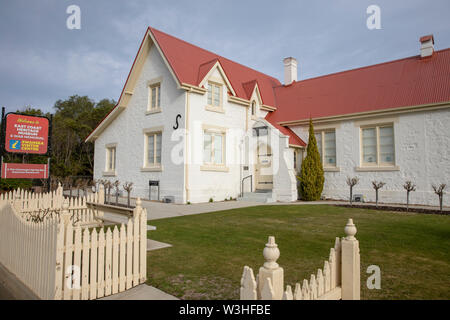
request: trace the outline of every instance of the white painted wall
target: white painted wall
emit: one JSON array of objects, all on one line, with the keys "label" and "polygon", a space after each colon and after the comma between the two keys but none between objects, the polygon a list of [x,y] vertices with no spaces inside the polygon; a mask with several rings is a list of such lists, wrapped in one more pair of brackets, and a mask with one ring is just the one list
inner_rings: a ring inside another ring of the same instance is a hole
[{"label": "white painted wall", "polygon": [[[175,164],[171,159],[171,152],[176,145],[180,145],[180,141],[172,141],[171,137],[174,129],[176,115],[180,113],[182,117],[179,123],[179,130],[184,128],[185,110],[185,90],[178,90],[174,80],[156,48],[152,46],[145,62],[128,106],[105,130],[95,142],[95,156],[94,175],[95,179],[108,179],[112,181],[119,179],[123,184],[126,180],[134,182],[132,196],[148,199],[149,195],[148,180],[160,180],[161,198],[165,196],[175,196],[175,200],[180,203],[184,202],[184,164]],[[145,172],[141,171],[144,161],[144,136],[143,129],[164,125],[162,136],[162,164],[163,168],[161,172]],[[148,81],[162,76],[161,91],[161,106],[162,112],[146,115],[148,100]],[[105,145],[111,143],[117,143],[116,168],[116,176],[103,176],[106,153]],[[157,198],[157,188],[153,187],[152,200]],[[184,144],[181,142],[181,150],[184,150]]]},{"label": "white painted wall", "polygon": [[[215,201],[222,201],[226,198],[235,198],[239,196],[241,175],[241,164],[242,153],[241,149],[245,131],[246,113],[249,109],[244,106],[228,102],[227,88],[217,68],[210,76],[210,79],[222,83],[222,100],[224,113],[217,112],[206,110],[207,100],[207,94],[202,95],[193,93],[190,94],[190,121],[189,125],[190,131],[189,145],[190,155],[188,170],[189,190],[189,201],[193,203],[200,202],[207,202],[211,198]],[[225,144],[226,148],[225,153],[226,159],[225,164],[229,172],[209,171],[204,171],[200,168],[203,164],[203,125],[206,125],[227,128],[226,140]]]},{"label": "white painted wall", "polygon": [[[431,184],[445,183],[450,187],[450,104],[449,108],[433,111],[408,113],[394,116],[388,119],[394,118],[394,125],[396,165],[399,167],[399,171],[368,172],[358,172],[354,169],[360,165],[360,156],[359,125],[353,121],[343,121],[338,124],[336,130],[336,139],[337,167],[341,168],[339,172],[325,172],[325,182],[323,196],[327,198],[348,200],[349,194],[349,189],[346,183],[346,177],[359,176],[360,182],[354,189],[354,194],[363,194],[367,201],[375,201],[375,192],[371,185],[372,180],[380,180],[388,183],[379,191],[379,202],[390,203],[406,203],[406,193],[402,186],[406,180],[412,180],[417,186],[417,191],[410,193],[410,203],[430,205],[438,205],[438,198],[432,190]],[[296,133],[305,141],[308,141],[308,127],[290,127]],[[444,195],[444,205],[450,205],[450,195]]]},{"label": "white painted wall", "polygon": [[[134,182],[133,197],[149,198],[149,180],[160,180],[160,198],[174,195],[176,203],[196,202],[207,202],[211,198],[215,201],[222,201],[231,197],[236,198],[240,195],[242,178],[253,174],[253,187],[251,191],[249,181],[245,185],[244,192],[253,191],[255,187],[255,177],[254,164],[256,160],[255,146],[250,138],[249,170],[244,171],[242,165],[244,161],[244,138],[247,133],[251,138],[253,126],[258,119],[264,118],[268,112],[259,109],[261,103],[255,91],[251,99],[257,102],[256,117],[252,118],[250,107],[228,102],[228,90],[224,80],[217,68],[208,76],[211,80],[222,83],[223,112],[207,111],[207,94],[187,93],[182,89],[178,89],[174,80],[156,48],[152,47],[145,62],[128,106],[105,130],[95,142],[95,156],[94,175],[95,179],[104,179]],[[292,167],[292,151],[288,146],[288,139],[273,127],[275,137],[273,149],[274,157],[281,153],[280,158],[274,159],[279,165],[274,177],[274,201],[279,193],[280,200],[289,201],[296,199],[295,179]],[[227,171],[203,171],[203,125],[226,128],[225,153]],[[145,144],[145,136],[142,130],[163,125],[162,142],[162,171],[158,172],[143,171]],[[161,106],[162,112],[154,114],[146,114],[148,101],[148,82],[162,76],[161,91]],[[185,142],[181,139],[172,139],[177,113],[182,116],[177,133],[182,133],[185,128],[185,113],[189,100],[188,148],[187,171],[183,162]],[[106,148],[107,144],[116,144],[116,176],[104,175],[106,163]],[[152,199],[157,199],[157,188],[153,186]],[[180,154],[179,163],[175,162],[174,153]]]}]

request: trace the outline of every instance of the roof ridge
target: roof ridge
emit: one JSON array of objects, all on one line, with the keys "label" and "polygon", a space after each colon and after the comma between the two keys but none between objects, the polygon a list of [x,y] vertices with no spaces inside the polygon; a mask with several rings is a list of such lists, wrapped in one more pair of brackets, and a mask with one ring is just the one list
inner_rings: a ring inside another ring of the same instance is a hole
[{"label": "roof ridge", "polygon": [[[255,69],[242,64],[238,62],[234,61],[216,53],[209,50],[203,48],[197,45],[191,43],[162,31],[159,30],[150,26],[149,27],[149,28],[163,34],[167,36],[175,39],[189,45],[217,56],[222,59],[223,59],[251,70],[255,72],[280,82],[277,78],[274,77],[259,71]],[[208,61],[211,62],[212,60]]]},{"label": "roof ridge", "polygon": [[[403,61],[409,60],[411,59],[420,57],[420,55],[413,55],[415,56],[411,56],[383,62],[371,65],[359,67],[351,69],[336,72],[319,76],[298,81],[296,81],[288,85],[285,85],[275,86],[274,89],[282,87],[297,86],[295,85],[299,84],[312,80],[320,79],[323,78],[342,74],[355,71],[361,70],[388,64]],[[437,50],[433,53],[440,53],[446,51],[450,51],[450,48],[444,48],[446,49]]]}]

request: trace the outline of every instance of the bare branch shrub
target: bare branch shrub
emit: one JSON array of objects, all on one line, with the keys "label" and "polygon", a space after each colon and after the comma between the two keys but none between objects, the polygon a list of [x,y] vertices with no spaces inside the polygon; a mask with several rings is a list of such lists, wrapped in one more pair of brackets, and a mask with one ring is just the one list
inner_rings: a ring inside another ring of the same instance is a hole
[{"label": "bare branch shrub", "polygon": [[411,191],[415,191],[417,186],[410,181],[406,181],[403,187],[407,192],[407,212],[409,209],[409,195]]},{"label": "bare branch shrub", "polygon": [[352,177],[354,178],[347,177],[346,183],[350,188],[350,203],[352,206],[352,201],[353,201],[352,197],[353,195],[353,187],[358,184],[359,180],[359,178],[357,177]]}]

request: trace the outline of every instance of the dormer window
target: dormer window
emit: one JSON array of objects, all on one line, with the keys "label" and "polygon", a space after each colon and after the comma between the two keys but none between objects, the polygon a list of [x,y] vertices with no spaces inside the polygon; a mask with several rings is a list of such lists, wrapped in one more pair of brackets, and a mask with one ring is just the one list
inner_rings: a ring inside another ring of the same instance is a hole
[{"label": "dormer window", "polygon": [[220,84],[209,82],[208,85],[208,100],[207,102],[209,106],[220,108],[222,105],[222,87]]}]

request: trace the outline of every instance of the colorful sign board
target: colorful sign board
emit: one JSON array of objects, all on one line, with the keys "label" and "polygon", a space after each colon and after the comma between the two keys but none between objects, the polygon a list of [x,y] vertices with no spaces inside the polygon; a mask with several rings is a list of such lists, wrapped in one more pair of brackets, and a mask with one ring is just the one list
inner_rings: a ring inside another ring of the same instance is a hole
[{"label": "colorful sign board", "polygon": [[49,121],[47,118],[10,113],[6,115],[5,146],[6,151],[12,153],[42,154],[46,154],[48,150],[49,126]]},{"label": "colorful sign board", "polygon": [[2,163],[1,178],[14,178],[37,179],[49,179],[49,169],[47,164],[34,164],[12,163]]}]

